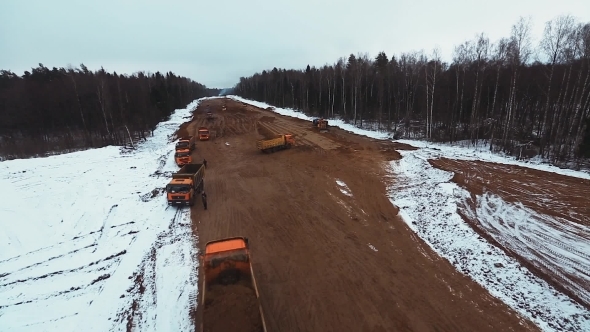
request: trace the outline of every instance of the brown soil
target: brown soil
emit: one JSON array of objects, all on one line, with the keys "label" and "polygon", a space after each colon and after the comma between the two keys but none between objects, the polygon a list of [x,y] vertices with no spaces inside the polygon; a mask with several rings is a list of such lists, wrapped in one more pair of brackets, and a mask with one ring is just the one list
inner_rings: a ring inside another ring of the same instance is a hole
[{"label": "brown soil", "polygon": [[204,332],[228,331],[243,332],[262,332],[262,324],[260,318],[258,304],[254,290],[244,285],[238,283],[229,285],[212,285],[206,292],[207,300],[204,310],[204,314],[208,319],[204,321]]},{"label": "brown soil", "polygon": [[[518,315],[469,278],[456,271],[449,262],[440,258],[405,225],[386,195],[387,161],[400,158],[396,150],[410,147],[361,137],[336,128],[324,134],[312,129],[309,122],[287,117],[227,99],[212,99],[202,103],[195,113],[195,120],[185,128],[193,134],[199,126],[207,126],[211,132],[211,141],[197,142],[194,158],[208,160],[205,183],[208,199],[208,211],[196,204],[192,209],[193,230],[198,234],[201,248],[209,241],[230,236],[247,236],[250,240],[252,260],[268,331],[530,331],[539,329]],[[291,149],[265,155],[256,149],[256,140],[262,138],[259,128],[261,123],[265,125],[264,133],[295,134],[296,145]],[[216,119],[207,122],[205,109],[209,105],[214,112]],[[336,179],[346,183],[351,196],[341,191]],[[225,103],[227,111],[220,110]]]},{"label": "brown soil", "polygon": [[583,179],[512,165],[507,165],[481,161],[466,161],[441,158],[433,160],[429,160],[430,164],[438,168],[456,173],[453,181],[469,189],[470,192],[480,194],[484,191],[490,191],[498,195],[508,202],[520,202],[527,207],[544,214],[569,220],[582,225],[590,226],[590,180]]},{"label": "brown soil", "polygon": [[[512,165],[507,165],[481,161],[467,161],[442,158],[428,160],[434,167],[455,173],[451,180],[472,193],[472,198],[466,202],[465,206],[459,206],[459,212],[465,221],[471,225],[478,234],[505,251],[509,255],[516,258],[522,265],[563,293],[590,310],[590,287],[587,276],[583,271],[588,271],[588,255],[574,239],[578,237],[589,239],[590,235],[585,227],[590,226],[590,180],[583,179]],[[465,213],[466,210],[474,211],[476,207],[475,196],[493,192],[507,202],[520,204],[550,218],[528,220],[527,223],[541,225],[546,227],[528,227],[522,230],[522,234],[515,235],[508,231],[504,232],[489,228],[482,224],[479,218],[467,217],[473,213]],[[583,227],[570,227],[569,222],[581,225]]]}]

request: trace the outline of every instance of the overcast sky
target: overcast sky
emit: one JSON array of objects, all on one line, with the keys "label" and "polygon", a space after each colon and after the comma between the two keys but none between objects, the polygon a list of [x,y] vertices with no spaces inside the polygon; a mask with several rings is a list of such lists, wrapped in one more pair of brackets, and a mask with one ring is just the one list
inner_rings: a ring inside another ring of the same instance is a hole
[{"label": "overcast sky", "polygon": [[390,58],[393,54],[423,49],[430,54],[435,45],[440,48],[444,60],[450,61],[454,46],[474,37],[478,32],[485,32],[492,41],[509,36],[511,27],[521,16],[531,16],[534,24],[533,29],[536,44],[542,33],[545,22],[561,14],[572,14],[581,21],[590,22],[590,0],[498,0],[494,1],[458,0],[393,0],[389,1],[307,0],[290,1],[270,0],[183,1],[177,0],[156,1],[104,0],[0,0],[0,69],[9,69],[20,75],[41,63],[48,67],[78,66],[81,62],[94,71],[102,66],[107,70],[130,74],[139,70],[173,72],[193,79],[210,87],[231,87],[242,77],[276,67],[302,69],[308,64],[320,66],[352,53],[366,52],[373,56],[384,50]]}]

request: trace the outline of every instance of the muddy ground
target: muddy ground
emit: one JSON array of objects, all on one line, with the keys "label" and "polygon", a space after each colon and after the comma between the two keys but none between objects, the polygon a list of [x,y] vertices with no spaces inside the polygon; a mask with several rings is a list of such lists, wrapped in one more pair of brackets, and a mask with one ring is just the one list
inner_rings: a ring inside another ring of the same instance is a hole
[{"label": "muddy ground", "polygon": [[[459,207],[459,211],[467,222],[481,235],[513,257],[535,274],[588,309],[590,309],[590,253],[584,249],[590,242],[590,180],[573,177],[512,165],[507,165],[481,161],[454,160],[446,158],[429,160],[434,167],[454,173],[453,182],[466,189],[472,194],[472,198]],[[508,209],[500,207],[505,204],[496,199],[481,200],[481,195],[493,195],[514,206],[522,206],[530,210],[529,214],[513,213]]]},{"label": "muddy ground", "polygon": [[[227,99],[205,100],[195,112],[195,120],[182,126],[179,133],[195,134],[198,126],[207,126],[211,131],[212,140],[198,143],[194,155],[197,160],[208,159],[204,188],[208,195],[208,211],[199,204],[192,208],[193,231],[198,235],[202,250],[207,241],[233,236],[247,236],[250,240],[253,264],[269,331],[510,331],[539,330],[533,324],[523,319],[469,278],[459,273],[446,261],[440,258],[405,225],[386,196],[386,162],[400,157],[396,150],[409,147],[370,139],[332,128],[329,133],[320,133],[310,127],[312,123],[283,116]],[[294,148],[266,155],[256,149],[256,141],[269,131],[275,134],[294,133],[297,143]],[[214,112],[214,121],[208,121],[204,112],[208,105]]]}]

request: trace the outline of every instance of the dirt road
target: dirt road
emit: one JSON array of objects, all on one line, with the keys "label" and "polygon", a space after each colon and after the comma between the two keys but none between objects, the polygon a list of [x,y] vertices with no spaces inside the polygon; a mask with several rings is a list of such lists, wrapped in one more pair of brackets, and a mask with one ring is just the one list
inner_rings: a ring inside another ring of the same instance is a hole
[{"label": "dirt road", "polygon": [[[194,156],[198,160],[207,159],[205,189],[208,195],[208,211],[199,204],[192,208],[193,230],[198,235],[201,248],[207,241],[230,236],[247,236],[250,240],[253,262],[269,331],[509,331],[538,330],[468,278],[455,271],[451,265],[434,254],[397,216],[397,210],[386,197],[384,162],[400,156],[394,149],[404,147],[365,138],[332,128],[325,135],[314,130],[309,122],[285,117],[226,99],[214,99],[203,102],[195,112],[195,119],[180,129],[194,135],[198,126],[210,127],[212,138],[209,142],[198,142]],[[264,155],[256,149],[255,142],[263,132],[294,133],[298,144],[292,149]],[[214,121],[207,121],[205,111],[207,105],[214,111]]]}]

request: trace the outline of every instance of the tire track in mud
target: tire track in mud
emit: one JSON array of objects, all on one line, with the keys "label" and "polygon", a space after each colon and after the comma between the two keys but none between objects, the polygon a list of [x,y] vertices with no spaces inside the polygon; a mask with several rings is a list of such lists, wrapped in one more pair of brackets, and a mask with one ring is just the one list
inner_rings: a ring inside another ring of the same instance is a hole
[{"label": "tire track in mud", "polygon": [[[574,215],[563,213],[561,209],[566,201],[578,211],[590,210],[587,206],[575,205],[590,201],[590,197],[582,199],[580,195],[587,187],[590,191],[590,181],[515,166],[476,161],[464,161],[442,158],[428,160],[432,166],[454,173],[453,181],[472,193],[472,197],[465,199],[459,209],[467,223],[482,236],[509,255],[514,257],[534,274],[588,309],[590,308],[590,275],[586,272],[590,267],[590,256],[578,248],[590,245],[590,230],[587,223],[581,221]],[[571,185],[572,200],[570,201],[562,186],[555,186],[552,178],[560,179]]]},{"label": "tire track in mud", "polygon": [[[150,307],[157,307],[157,270],[156,261],[159,249],[165,246],[173,245],[184,239],[191,239],[192,243],[196,246],[197,237],[192,228],[190,223],[181,223],[182,217],[190,213],[190,209],[171,207],[176,208],[168,226],[168,229],[159,233],[156,238],[150,249],[144,256],[138,268],[129,278],[134,282],[121,297],[129,296],[130,300],[129,307],[118,312],[115,319],[114,324],[124,323],[128,332],[140,330],[145,326],[152,317],[145,317],[144,315]],[[188,297],[192,299],[196,298],[197,289],[193,289]],[[198,262],[197,257],[192,257],[192,262]],[[192,311],[189,307],[187,315],[192,315]],[[192,272],[191,277],[194,277],[196,272]]]}]

